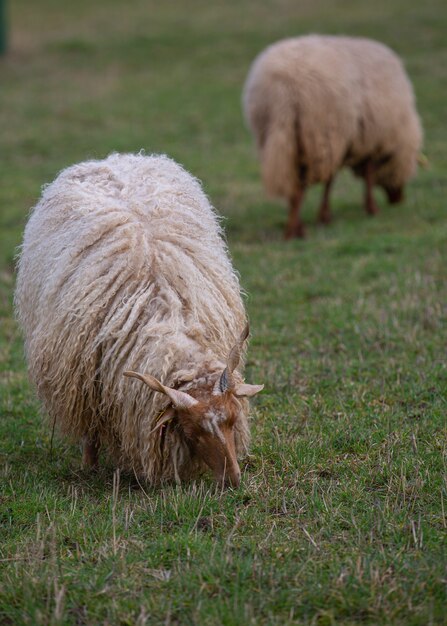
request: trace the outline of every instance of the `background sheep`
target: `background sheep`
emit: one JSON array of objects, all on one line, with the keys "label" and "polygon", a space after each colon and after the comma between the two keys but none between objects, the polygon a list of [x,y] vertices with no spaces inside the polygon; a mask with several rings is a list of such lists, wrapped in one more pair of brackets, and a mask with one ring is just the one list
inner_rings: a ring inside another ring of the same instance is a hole
[{"label": "background sheep", "polygon": [[269,193],[287,198],[289,202],[289,217],[286,238],[305,235],[299,212],[306,186],[320,182],[326,183],[318,221],[330,222],[329,192],[336,172],[345,165],[351,167],[356,175],[365,177],[365,208],[370,215],[378,211],[372,193],[372,185],[383,186],[391,204],[402,200],[404,184],[414,175],[422,139],[422,130],[415,106],[413,91],[401,62],[391,50],[379,42],[358,38],[313,35],[283,40],[270,46],[255,59],[244,88],[243,103],[247,121],[255,136],[260,156],[264,186]]},{"label": "background sheep", "polygon": [[[231,265],[215,214],[196,180],[167,156],[113,155],[103,161],[89,161],[66,169],[44,192],[26,227],[19,266],[15,306],[23,329],[29,372],[44,406],[63,434],[84,442],[84,463],[96,465],[99,446],[107,448],[120,465],[139,473],[154,484],[162,480],[187,478],[208,464],[218,481],[224,478],[236,486],[241,476],[236,457],[248,447],[248,402],[242,398],[258,392],[262,386],[243,385],[241,376],[236,371],[248,330],[238,337],[246,322],[238,279]],[[144,385],[125,379],[122,373],[142,379]]]}]

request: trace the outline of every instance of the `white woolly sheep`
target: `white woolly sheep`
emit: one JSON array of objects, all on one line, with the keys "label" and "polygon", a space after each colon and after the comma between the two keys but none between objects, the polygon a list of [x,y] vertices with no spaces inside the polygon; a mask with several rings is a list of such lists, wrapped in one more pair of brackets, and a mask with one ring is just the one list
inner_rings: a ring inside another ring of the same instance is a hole
[{"label": "white woolly sheep", "polygon": [[383,187],[391,204],[402,200],[404,184],[414,175],[422,140],[422,130],[416,109],[412,87],[399,58],[385,45],[368,39],[334,36],[309,35],[280,41],[270,46],[255,59],[245,85],[243,99],[245,116],[257,142],[264,185],[269,194],[287,198],[289,205],[289,217],[285,238],[305,235],[299,212],[306,186],[321,182],[325,184],[323,199],[319,211],[319,222],[330,222],[329,192],[336,172],[345,165],[352,168],[355,174],[364,178],[366,183],[365,206],[367,213],[374,214],[378,211],[372,192],[373,184]]},{"label": "white woolly sheep", "polygon": [[[68,168],[46,187],[26,226],[19,264],[15,301],[18,318],[23,329],[29,373],[45,409],[61,433],[83,443],[83,461],[92,467],[97,464],[99,447],[107,450],[121,467],[135,472],[153,484],[191,478],[208,466],[217,480],[237,486],[241,478],[237,457],[247,449],[249,435],[247,398],[262,390],[262,386],[244,384],[237,369],[248,333],[245,313],[238,279],[231,265],[218,220],[197,180],[167,156],[113,155],[102,161],[88,161]],[[124,378],[123,374],[140,379],[145,385]]]}]

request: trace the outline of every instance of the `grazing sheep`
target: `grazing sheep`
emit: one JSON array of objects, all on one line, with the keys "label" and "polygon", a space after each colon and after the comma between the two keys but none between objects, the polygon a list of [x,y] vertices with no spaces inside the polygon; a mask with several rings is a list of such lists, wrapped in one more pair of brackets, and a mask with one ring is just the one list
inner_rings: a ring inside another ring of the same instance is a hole
[{"label": "grazing sheep", "polygon": [[318,220],[325,223],[330,221],[329,193],[336,172],[345,165],[366,181],[365,208],[370,215],[378,211],[372,192],[372,186],[376,184],[383,187],[391,204],[402,200],[404,184],[414,175],[422,139],[422,130],[416,109],[412,87],[399,58],[383,44],[367,39],[333,36],[310,35],[281,41],[270,46],[255,59],[245,84],[243,102],[246,119],[256,139],[260,156],[263,182],[268,193],[287,198],[289,203],[289,217],[285,238],[305,235],[299,212],[306,187],[319,182],[326,184]]},{"label": "grazing sheep", "polygon": [[[113,154],[103,161],[88,161],[66,169],[45,189],[26,226],[19,264],[15,301],[18,318],[23,329],[30,378],[34,382],[43,405],[61,433],[83,443],[83,463],[96,466],[99,447],[109,451],[118,464],[155,484],[168,480],[188,479],[209,465],[216,479],[237,486],[241,478],[237,457],[246,450],[249,436],[247,399],[263,387],[245,384],[237,369],[248,333],[245,314],[238,280],[230,261],[216,216],[198,182],[169,157]],[[123,374],[144,382],[129,381]]]}]

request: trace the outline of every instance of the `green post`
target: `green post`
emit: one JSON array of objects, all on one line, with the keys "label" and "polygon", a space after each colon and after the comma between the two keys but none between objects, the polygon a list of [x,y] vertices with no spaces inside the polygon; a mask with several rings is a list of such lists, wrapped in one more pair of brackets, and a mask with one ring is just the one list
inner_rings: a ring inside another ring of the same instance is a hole
[{"label": "green post", "polygon": [[0,54],[5,54],[7,47],[7,28],[6,5],[6,0],[0,0]]}]

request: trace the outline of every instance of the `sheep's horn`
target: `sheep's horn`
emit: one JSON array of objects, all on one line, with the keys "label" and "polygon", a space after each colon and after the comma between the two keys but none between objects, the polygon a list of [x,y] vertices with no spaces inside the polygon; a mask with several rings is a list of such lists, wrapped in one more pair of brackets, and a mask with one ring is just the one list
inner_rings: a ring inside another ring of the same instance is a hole
[{"label": "sheep's horn", "polygon": [[222,393],[233,388],[234,386],[234,382],[232,374],[238,365],[239,364],[244,344],[248,337],[249,333],[249,324],[248,321],[242,332],[238,341],[231,350],[228,358],[226,367],[219,379],[215,391],[218,393]]},{"label": "sheep's horn", "polygon": [[132,371],[123,371],[124,376],[137,378],[146,384],[153,390],[167,395],[170,399],[173,405],[177,408],[186,410],[197,404],[199,402],[187,393],[165,386],[154,377],[148,374],[142,374]]}]

